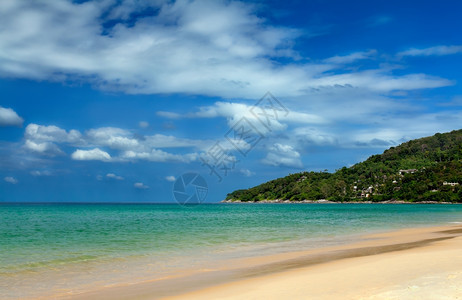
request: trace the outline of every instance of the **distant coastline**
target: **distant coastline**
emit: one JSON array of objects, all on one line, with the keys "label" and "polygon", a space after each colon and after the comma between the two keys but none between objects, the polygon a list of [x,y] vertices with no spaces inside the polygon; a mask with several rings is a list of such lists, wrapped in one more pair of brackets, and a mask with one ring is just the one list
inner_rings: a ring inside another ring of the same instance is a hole
[{"label": "distant coastline", "polygon": [[229,200],[223,200],[219,203],[267,203],[288,204],[462,204],[462,203],[449,202],[427,201],[423,201],[415,202],[399,200],[375,201],[333,201],[324,199],[316,200],[286,200],[280,199],[268,200],[270,199],[264,200],[258,200],[246,201],[227,199]]},{"label": "distant coastline", "polygon": [[381,154],[373,155],[366,160],[349,167],[344,167],[331,174],[326,170],[321,172],[307,171],[287,175],[250,188],[235,190],[227,195],[226,200],[247,202],[286,203],[400,203],[408,202],[432,203],[462,203],[462,130],[455,130],[447,133],[438,133],[433,136],[412,140],[395,147],[390,148]]}]

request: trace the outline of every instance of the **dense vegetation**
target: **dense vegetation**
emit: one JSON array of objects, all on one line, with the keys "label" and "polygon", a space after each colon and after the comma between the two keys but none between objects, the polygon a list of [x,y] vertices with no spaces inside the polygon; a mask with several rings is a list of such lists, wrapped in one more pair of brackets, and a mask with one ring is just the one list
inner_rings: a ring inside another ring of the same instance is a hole
[{"label": "dense vegetation", "polygon": [[398,146],[390,148],[380,155],[373,155],[365,161],[348,168],[344,167],[334,173],[322,172],[302,172],[274,180],[249,189],[235,191],[227,195],[227,200],[253,201],[281,199],[286,200],[314,200],[325,199],[335,201],[376,201],[399,200],[418,202],[419,201],[429,201],[462,202],[462,170],[462,129],[442,134],[438,133],[433,136],[409,141]]}]

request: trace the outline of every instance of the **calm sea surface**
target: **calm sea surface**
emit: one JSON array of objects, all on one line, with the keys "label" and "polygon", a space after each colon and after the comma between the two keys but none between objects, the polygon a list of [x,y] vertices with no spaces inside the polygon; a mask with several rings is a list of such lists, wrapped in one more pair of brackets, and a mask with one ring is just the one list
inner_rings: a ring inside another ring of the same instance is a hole
[{"label": "calm sea surface", "polygon": [[290,251],[346,243],[365,233],[412,227],[462,222],[462,205],[404,205],[382,204],[207,204],[191,207],[168,204],[0,204],[0,299],[42,295],[52,291],[65,293],[81,291],[95,285],[108,285],[123,282],[135,282],[168,275],[180,270],[202,266],[210,261]]}]

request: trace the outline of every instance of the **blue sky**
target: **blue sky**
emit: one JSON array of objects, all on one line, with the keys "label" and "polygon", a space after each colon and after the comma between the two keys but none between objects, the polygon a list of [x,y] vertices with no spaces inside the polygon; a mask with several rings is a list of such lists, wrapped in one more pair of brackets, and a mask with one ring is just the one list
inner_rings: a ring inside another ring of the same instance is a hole
[{"label": "blue sky", "polygon": [[35,1],[5,0],[0,5],[0,201],[173,202],[173,182],[186,172],[197,172],[207,180],[209,190],[206,202],[218,202],[233,190],[253,186],[271,179],[306,170],[335,170],[343,166],[350,166],[390,147],[411,139],[459,129],[462,118],[462,92],[461,88],[462,42],[460,36],[462,3],[458,1],[206,1],[63,1]]}]

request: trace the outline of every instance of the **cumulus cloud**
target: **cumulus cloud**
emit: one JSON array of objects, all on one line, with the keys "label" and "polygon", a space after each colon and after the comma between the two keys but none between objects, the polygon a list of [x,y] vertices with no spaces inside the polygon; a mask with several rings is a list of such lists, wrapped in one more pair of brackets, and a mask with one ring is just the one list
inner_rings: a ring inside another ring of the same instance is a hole
[{"label": "cumulus cloud", "polygon": [[[302,32],[289,28],[272,26],[257,14],[257,6],[236,1],[215,1],[209,0],[179,1],[87,1],[80,3],[65,0],[41,1],[31,6],[27,0],[3,1],[0,7],[0,41],[0,76],[7,77],[62,81],[75,78],[88,81],[103,89],[121,90],[128,93],[185,93],[227,97],[255,98],[260,96],[270,87],[275,94],[286,96],[302,95],[311,89],[339,84],[388,92],[396,88],[412,89],[448,85],[446,80],[421,76],[386,76],[382,70],[366,73],[359,73],[349,70],[335,70],[345,76],[339,77],[324,73],[338,67],[327,63],[290,63],[291,59],[300,56],[290,47]],[[343,62],[365,58],[374,54],[366,52],[343,57],[332,58],[332,61]],[[275,62],[275,58],[285,57],[289,63],[282,65]],[[151,11],[151,15],[136,18],[136,14]],[[402,79],[405,83],[396,83]]]},{"label": "cumulus cloud", "polygon": [[53,125],[49,126],[40,125],[32,123],[26,127],[24,136],[25,138],[24,146],[27,150],[41,154],[52,156],[65,153],[58,147],[57,143],[69,143],[73,144],[78,143],[82,141],[82,136],[80,132],[76,130],[71,130],[68,132],[65,130]]},{"label": "cumulus cloud", "polygon": [[275,166],[282,166],[300,168],[303,166],[300,156],[300,153],[295,150],[291,145],[286,145],[277,143],[270,147],[269,152],[262,162],[265,164]]},{"label": "cumulus cloud", "polygon": [[93,148],[95,149],[87,150],[83,150],[79,149],[72,153],[71,158],[74,160],[84,160],[82,161],[89,160],[95,160],[104,161],[106,162],[111,160],[111,156],[106,152],[98,148]]},{"label": "cumulus cloud", "polygon": [[149,148],[155,147],[156,148],[193,148],[202,149],[208,146],[212,141],[181,138],[170,135],[155,134],[150,136],[146,136],[145,135],[143,145]]},{"label": "cumulus cloud", "polygon": [[136,183],[134,183],[134,187],[138,189],[149,189],[149,186],[145,185],[144,183],[138,182]]},{"label": "cumulus cloud", "polygon": [[191,153],[182,155],[169,153],[158,149],[152,149],[151,151],[147,152],[125,151],[120,157],[124,159],[135,160],[146,160],[154,162],[183,162],[188,163],[197,160],[199,154],[195,153]]},{"label": "cumulus cloud", "polygon": [[91,129],[85,132],[85,134],[82,139],[83,145],[89,145],[101,147],[106,147],[117,150],[130,150],[138,152],[142,152],[149,151],[153,148],[182,148],[187,147],[202,148],[209,143],[200,140],[196,140],[180,138],[174,136],[158,134],[143,136],[133,134],[131,131],[124,129],[112,127],[104,127],[102,128]]},{"label": "cumulus cloud", "polygon": [[117,175],[113,173],[110,173],[106,174],[106,177],[112,179],[120,180],[124,180],[125,179],[121,176]]},{"label": "cumulus cloud", "polygon": [[121,151],[118,160],[146,160],[156,162],[190,162],[197,159],[197,154],[193,153],[183,154],[175,154],[164,151],[157,148],[203,148],[209,143],[199,140],[195,140],[179,138],[160,134],[156,134],[148,136],[135,137],[130,131],[118,128],[108,127],[104,128],[92,129],[86,132],[84,139],[87,144],[99,147],[108,147],[108,148]]},{"label": "cumulus cloud", "polygon": [[4,177],[4,181],[8,183],[15,184],[17,184],[19,181],[15,178],[11,176],[6,176],[8,177]]},{"label": "cumulus cloud", "polygon": [[[290,104],[303,103],[303,108],[292,110],[280,125],[281,130],[264,135],[265,141],[258,144],[258,151],[266,151],[266,157],[261,161],[267,165],[298,167],[302,166],[300,151],[304,151],[312,147],[362,147],[385,148],[413,138],[430,135],[437,131],[443,132],[452,130],[454,125],[462,122],[462,113],[458,110],[422,114],[418,108],[404,105],[399,101],[394,102],[387,98],[373,98],[368,94],[363,95],[351,93],[346,90],[345,94],[346,100],[339,103],[330,98],[320,98],[324,101],[314,102],[290,99]],[[144,161],[159,162],[189,163],[196,161],[210,149],[218,141],[225,151],[236,152],[236,146],[224,138],[217,141],[194,140],[159,134],[147,136],[135,135],[133,131],[120,128],[106,127],[87,130],[82,134],[76,130],[66,130],[53,125],[49,126],[30,124],[25,129],[24,149],[38,154],[51,156],[65,153],[60,147],[67,152],[71,148],[71,158],[75,160],[96,160],[110,162]],[[250,115],[246,114],[251,106],[241,103],[218,102],[212,105],[201,107],[196,111],[184,115],[193,118],[205,118],[222,117],[227,119],[230,126],[234,125],[235,115],[245,116],[258,125],[258,121]],[[330,118],[327,122],[316,123],[312,124],[303,120],[306,116],[303,109],[317,112]],[[377,112],[399,112],[400,110],[406,114],[377,116]],[[252,146],[240,140],[239,149],[252,149]],[[174,153],[165,151],[166,148],[175,149]],[[368,124],[366,129],[362,126],[358,128],[358,124]],[[292,114],[296,115],[293,120],[289,120]],[[268,144],[273,146],[265,148]]]},{"label": "cumulus cloud", "polygon": [[104,146],[108,147],[112,149],[120,149],[118,150],[130,149],[139,145],[139,141],[128,131],[123,129],[111,127],[102,127],[104,128],[91,129],[86,132],[86,139],[89,144]]},{"label": "cumulus cloud", "polygon": [[401,52],[400,51],[397,55],[398,57],[413,56],[439,56],[457,54],[462,53],[462,47],[461,45],[453,46],[446,46],[442,45],[444,46],[437,46],[426,48],[412,48],[408,50]]},{"label": "cumulus cloud", "polygon": [[165,179],[170,182],[174,182],[176,180],[175,176],[166,176]]},{"label": "cumulus cloud", "polygon": [[[209,141],[180,138],[169,135],[156,134],[148,136],[135,135],[132,131],[120,128],[110,127],[104,127],[86,130],[83,134],[76,130],[67,131],[54,125],[47,126],[35,124],[29,124],[26,128],[24,136],[25,139],[23,147],[28,151],[47,156],[63,155],[66,153],[59,147],[62,145],[68,147],[79,147],[94,148],[91,150],[85,150],[77,149],[72,153],[71,158],[75,160],[96,160],[109,161],[146,160],[157,162],[191,162],[197,160],[197,153],[193,152],[184,154],[176,154],[167,152],[157,148],[182,148],[205,149],[213,142]],[[120,155],[112,157],[104,149],[106,148],[113,150]]]},{"label": "cumulus cloud", "polygon": [[204,141],[180,138],[169,135],[156,134],[147,136],[134,135],[131,131],[124,129],[112,127],[105,127],[101,128],[91,129],[85,132],[83,139],[83,144],[101,147],[108,147],[117,150],[131,150],[139,152],[147,151],[153,148],[171,148],[194,147],[200,148],[204,146]]},{"label": "cumulus cloud", "polygon": [[63,153],[59,147],[55,144],[50,142],[38,142],[30,140],[27,139],[24,144],[24,148],[30,151],[46,155],[53,156],[60,154],[64,154]]},{"label": "cumulus cloud", "polygon": [[[306,126],[322,126],[341,121],[365,125],[378,121],[376,115],[399,110],[405,111],[403,101],[396,101],[387,95],[420,89],[434,88],[452,85],[453,81],[425,74],[409,74],[404,68],[397,72],[388,66],[371,69],[354,69],[343,65],[360,60],[384,58],[374,50],[359,51],[343,56],[338,55],[322,60],[291,60],[298,55],[290,46],[302,32],[288,28],[275,27],[258,15],[254,5],[233,1],[83,1],[39,1],[33,5],[24,0],[10,1],[0,2],[0,77],[24,78],[59,81],[74,79],[90,82],[93,86],[131,93],[183,93],[207,95],[237,99],[258,99],[270,88],[276,96],[289,98],[292,109],[289,114],[272,121],[272,129],[282,135],[284,129],[287,140],[280,139],[269,152],[265,162],[274,165],[302,165],[296,149],[305,144],[330,145],[344,141],[345,137],[321,130],[313,131]],[[128,161],[146,160],[156,162],[190,162],[197,159],[196,151],[206,150],[213,142],[158,134],[147,136],[136,135],[130,130],[111,127],[95,128],[81,133],[76,130],[67,131],[56,126],[28,124],[24,137],[24,150],[50,156],[73,152],[70,158],[79,160]],[[237,103],[220,101],[187,114],[161,111],[156,115],[171,119],[225,117],[231,127],[242,117],[247,118],[262,132],[265,128],[250,110],[252,105],[244,101]],[[406,128],[407,133],[394,134],[395,126],[382,124],[377,128],[378,136],[368,132],[352,132],[350,143],[391,143],[427,130],[424,117],[414,121],[416,128],[410,129],[405,123],[395,119],[398,129]],[[439,46],[421,49],[410,49],[397,54],[398,57],[413,56],[446,55],[460,53],[462,46]],[[0,125],[21,126],[23,120],[10,108],[0,108]],[[444,120],[435,115],[427,115],[430,124],[443,128],[441,124]],[[165,148],[194,148],[180,153],[165,152]],[[278,57],[284,57],[285,64],[276,63]],[[138,124],[142,129],[150,125],[142,121]],[[302,125],[298,131],[288,127]],[[278,156],[286,161],[278,163]],[[417,129],[422,123],[425,129]]]},{"label": "cumulus cloud", "polygon": [[0,126],[5,126],[3,127],[10,126],[14,126],[21,127],[23,123],[23,120],[13,109],[9,108],[5,108],[0,106]]},{"label": "cumulus cloud", "polygon": [[62,143],[64,142],[73,143],[78,142],[81,138],[81,133],[76,130],[71,130],[68,132],[65,130],[53,125],[48,126],[40,125],[32,123],[27,126],[25,130],[25,138],[29,140],[48,142],[58,142]]}]

